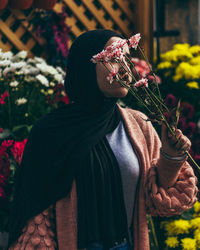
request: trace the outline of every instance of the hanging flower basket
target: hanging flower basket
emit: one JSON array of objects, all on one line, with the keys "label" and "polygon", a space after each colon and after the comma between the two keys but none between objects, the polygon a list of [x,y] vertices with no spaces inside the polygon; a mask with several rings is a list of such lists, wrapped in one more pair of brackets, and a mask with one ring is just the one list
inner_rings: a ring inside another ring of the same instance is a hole
[{"label": "hanging flower basket", "polygon": [[33,3],[33,0],[9,0],[9,6],[10,8],[19,9],[23,9],[23,10],[27,9],[31,7]]},{"label": "hanging flower basket", "polygon": [[56,0],[35,0],[33,6],[35,8],[48,9],[52,9],[56,3],[58,1]]},{"label": "hanging flower basket", "polygon": [[0,9],[4,9],[7,5],[8,4],[8,0],[1,0],[0,3]]}]

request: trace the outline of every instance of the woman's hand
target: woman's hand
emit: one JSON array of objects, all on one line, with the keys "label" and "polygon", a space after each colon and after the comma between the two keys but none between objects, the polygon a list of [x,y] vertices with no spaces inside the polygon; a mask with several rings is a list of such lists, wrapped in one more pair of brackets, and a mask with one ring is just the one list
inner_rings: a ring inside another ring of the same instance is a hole
[{"label": "woman's hand", "polygon": [[[190,149],[191,145],[191,143],[189,139],[185,136],[183,134],[181,130],[177,129],[174,130],[175,136],[172,135],[164,123],[162,125],[162,132],[161,136],[162,146],[162,150],[168,155],[172,157],[176,157],[179,156],[184,155],[185,151]],[[180,139],[179,140],[179,142],[178,142],[176,138]]]}]

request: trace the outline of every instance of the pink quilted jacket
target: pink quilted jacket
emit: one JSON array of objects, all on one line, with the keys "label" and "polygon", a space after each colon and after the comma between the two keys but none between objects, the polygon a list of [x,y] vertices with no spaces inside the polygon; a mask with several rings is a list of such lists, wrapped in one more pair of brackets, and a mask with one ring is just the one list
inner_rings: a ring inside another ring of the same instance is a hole
[{"label": "pink quilted jacket", "polygon": [[[136,204],[133,218],[134,222],[134,250],[149,250],[149,246],[148,229],[146,219],[148,213],[153,215],[168,216],[179,214],[193,206],[196,201],[197,189],[196,184],[197,180],[191,167],[187,162],[177,162],[168,160],[160,156],[160,152],[161,142],[156,132],[150,122],[143,121],[147,117],[140,112],[129,109],[120,108],[121,113],[127,133],[139,160],[141,173],[138,191],[136,197]],[[32,250],[39,249],[44,250],[48,249],[51,250],[55,249],[64,250],[77,250],[77,211],[76,184],[74,179],[71,192],[69,196],[57,201],[56,205],[48,208],[36,217],[29,220],[17,242],[12,245],[8,250],[14,250],[21,249]]]}]

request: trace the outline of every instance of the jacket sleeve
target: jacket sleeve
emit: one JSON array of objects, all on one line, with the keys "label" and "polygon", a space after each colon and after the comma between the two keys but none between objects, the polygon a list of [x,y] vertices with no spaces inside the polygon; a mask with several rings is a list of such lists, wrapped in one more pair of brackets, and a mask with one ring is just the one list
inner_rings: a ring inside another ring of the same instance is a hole
[{"label": "jacket sleeve", "polygon": [[151,166],[148,170],[146,174],[145,183],[145,196],[147,211],[150,214],[154,216],[169,216],[181,214],[184,211],[192,207],[197,200],[196,196],[198,191],[196,184],[197,184],[197,179],[192,168],[187,161],[177,161],[169,160],[160,155],[161,142],[157,133],[150,122],[148,122],[149,137],[151,142],[149,151],[151,162]]},{"label": "jacket sleeve", "polygon": [[51,206],[49,208],[44,211],[40,214],[36,216],[32,219],[28,221],[27,225],[23,228],[21,236],[18,238],[17,242],[12,245],[9,249],[10,250],[18,250],[22,249],[35,250],[44,249],[53,250],[58,249],[57,247],[55,229],[55,217],[54,208],[55,207]]}]

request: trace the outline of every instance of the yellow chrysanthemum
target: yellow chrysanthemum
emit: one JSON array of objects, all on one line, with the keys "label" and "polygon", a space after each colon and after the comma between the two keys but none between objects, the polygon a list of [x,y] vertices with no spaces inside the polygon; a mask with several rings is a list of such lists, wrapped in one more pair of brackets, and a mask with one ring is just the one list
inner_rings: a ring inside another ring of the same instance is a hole
[{"label": "yellow chrysanthemum", "polygon": [[189,88],[200,89],[199,86],[198,82],[194,81],[190,81],[192,82],[189,82],[185,85],[188,86]]},{"label": "yellow chrysanthemum", "polygon": [[192,53],[187,50],[171,50],[161,55],[162,62],[163,61],[177,62],[180,61],[187,61],[193,58]]},{"label": "yellow chrysanthemum", "polygon": [[162,54],[161,55],[162,62],[163,61],[177,62],[177,57],[178,51],[176,50],[172,50],[168,51],[166,53]]},{"label": "yellow chrysanthemum", "polygon": [[172,62],[166,61],[159,63],[157,67],[159,69],[168,69],[173,67],[174,66],[170,63]]},{"label": "yellow chrysanthemum", "polygon": [[55,92],[51,89],[47,89],[49,90],[47,91],[49,95],[51,95]]},{"label": "yellow chrysanthemum", "polygon": [[200,229],[196,229],[198,230],[195,230],[194,235],[194,237],[196,240],[197,245],[200,246]]},{"label": "yellow chrysanthemum", "polygon": [[195,213],[199,213],[200,211],[200,202],[197,201],[194,205],[194,209]]},{"label": "yellow chrysanthemum", "polygon": [[171,248],[174,248],[178,246],[179,245],[178,238],[176,237],[168,237],[167,240],[165,240],[166,245]]},{"label": "yellow chrysanthemum", "polygon": [[191,226],[192,228],[196,228],[200,229],[200,217],[196,217],[198,218],[195,218],[191,220],[190,221]]},{"label": "yellow chrysanthemum", "polygon": [[189,49],[189,51],[193,54],[199,54],[200,52],[200,46],[198,45],[194,45],[195,46],[191,46]]},{"label": "yellow chrysanthemum", "polygon": [[173,47],[174,50],[188,50],[189,48],[189,44],[188,43],[185,43],[181,44],[175,44]]},{"label": "yellow chrysanthemum", "polygon": [[179,219],[181,220],[175,220],[166,224],[165,227],[166,230],[169,236],[173,235],[177,235],[182,234],[189,233],[189,229],[191,228],[189,221],[187,220]]},{"label": "yellow chrysanthemum", "polygon": [[181,244],[183,248],[183,250],[196,250],[197,249],[196,246],[196,239],[188,238],[183,238],[185,239],[181,239]]},{"label": "yellow chrysanthemum", "polygon": [[196,56],[198,57],[194,57],[188,62],[192,65],[199,65],[200,63],[200,56]]},{"label": "yellow chrysanthemum", "polygon": [[193,65],[193,66],[186,62],[182,62],[182,64],[181,62],[177,68],[176,68],[175,72],[175,76],[173,78],[174,81],[177,81],[181,79],[192,80],[199,79],[200,77],[200,65]]}]

